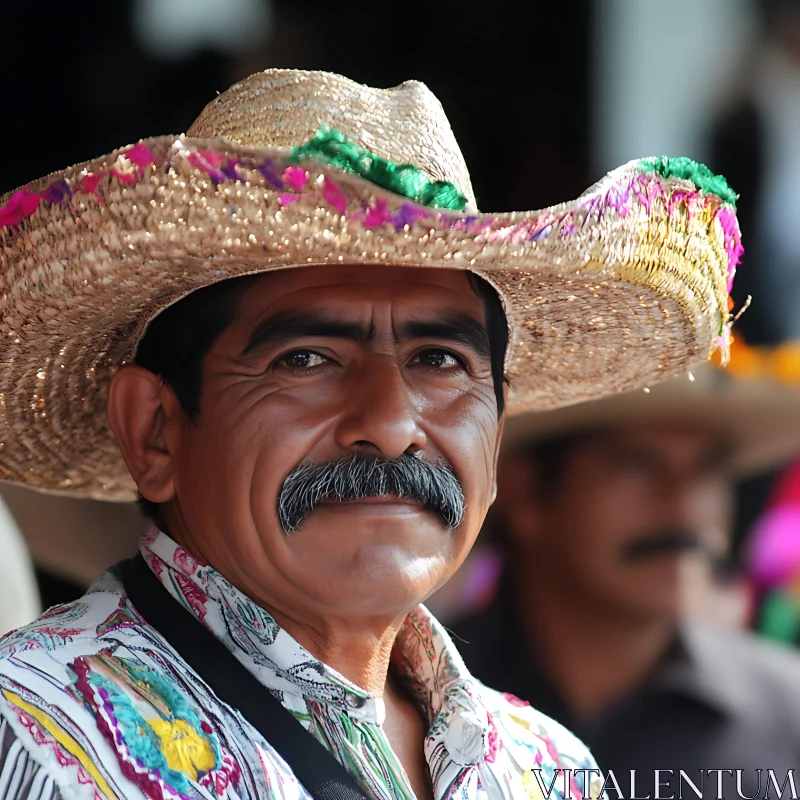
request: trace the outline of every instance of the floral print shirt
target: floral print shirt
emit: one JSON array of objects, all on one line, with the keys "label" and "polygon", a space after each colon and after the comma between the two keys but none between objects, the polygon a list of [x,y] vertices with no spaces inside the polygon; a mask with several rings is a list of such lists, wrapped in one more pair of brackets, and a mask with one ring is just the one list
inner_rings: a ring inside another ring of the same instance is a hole
[{"label": "floral print shirt", "polygon": [[[161,636],[140,617],[128,599],[114,569],[101,577],[79,601],[49,609],[39,620],[0,639],[0,798],[40,800],[213,800],[311,800],[284,761],[238,711],[222,703]],[[410,614],[397,637],[392,657],[392,668],[418,703],[429,727],[423,746],[436,800],[491,800],[546,797],[578,799],[599,794],[599,778],[594,761],[583,744],[561,726],[515,698],[486,688],[471,676],[446,633],[422,605]],[[142,540],[141,549],[147,563],[172,596],[206,626],[264,686],[336,757],[370,796],[380,800],[413,800],[410,784],[385,735],[383,700],[365,692],[303,649],[270,616],[211,567],[197,560],[163,533],[154,530]]]}]

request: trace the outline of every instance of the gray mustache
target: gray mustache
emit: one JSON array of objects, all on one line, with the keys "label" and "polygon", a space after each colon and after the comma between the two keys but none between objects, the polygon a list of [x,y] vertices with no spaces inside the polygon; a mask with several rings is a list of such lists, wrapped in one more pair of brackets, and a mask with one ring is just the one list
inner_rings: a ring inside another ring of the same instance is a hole
[{"label": "gray mustache", "polygon": [[430,462],[414,456],[404,454],[394,460],[356,454],[323,464],[302,464],[295,468],[284,481],[278,501],[279,520],[284,533],[289,534],[298,530],[304,520],[323,501],[345,502],[358,499],[394,495],[401,499],[411,499],[438,515],[448,529],[457,528],[463,520],[466,504],[462,488],[451,466],[445,461]]}]

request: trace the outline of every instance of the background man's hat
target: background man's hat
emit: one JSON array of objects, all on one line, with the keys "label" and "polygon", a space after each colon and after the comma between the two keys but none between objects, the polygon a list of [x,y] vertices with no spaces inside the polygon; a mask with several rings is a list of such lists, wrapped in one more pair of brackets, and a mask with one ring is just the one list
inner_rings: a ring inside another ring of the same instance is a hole
[{"label": "background man's hat", "polygon": [[[131,361],[146,325],[160,310],[196,289],[234,276],[309,265],[389,265],[472,270],[496,286],[504,306],[512,335],[506,365],[511,384],[509,410],[554,408],[655,382],[679,373],[727,341],[730,284],[741,250],[734,195],[723,179],[687,159],[643,159],[618,168],[576,200],[534,212],[478,213],[465,163],[439,102],[425,86],[413,81],[389,90],[373,89],[327,73],[269,70],[237,84],[210,103],[184,136],[158,136],[36,181],[0,199],[0,477],[40,489],[106,499],[129,500],[135,490],[106,422],[105,407],[110,376],[120,364]],[[496,156],[496,169],[517,169],[511,149]]]},{"label": "background man's hat", "polygon": [[800,342],[790,342],[776,349],[766,350],[747,347],[738,338],[731,350],[730,362],[725,370],[710,363],[702,365],[690,373],[654,386],[647,391],[637,390],[540,414],[523,414],[507,421],[503,442],[506,452],[530,446],[538,442],[579,432],[635,424],[681,423],[716,432],[728,440],[732,446],[731,465],[740,477],[784,462],[800,454]]}]

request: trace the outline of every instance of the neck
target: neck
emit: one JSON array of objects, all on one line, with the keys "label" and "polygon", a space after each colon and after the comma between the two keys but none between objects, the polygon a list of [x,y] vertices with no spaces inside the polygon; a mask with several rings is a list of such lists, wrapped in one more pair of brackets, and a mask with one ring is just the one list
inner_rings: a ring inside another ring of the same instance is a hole
[{"label": "neck", "polygon": [[297,600],[282,602],[262,597],[258,580],[245,573],[234,575],[223,566],[223,560],[216,557],[214,551],[203,547],[192,537],[181,514],[173,515],[169,520],[168,535],[179,545],[212,566],[251,601],[269,613],[280,627],[313,656],[374,697],[382,697],[385,690],[391,653],[396,637],[406,618],[408,611],[391,615],[350,614],[343,617],[334,616],[329,608],[324,609],[301,607]]},{"label": "neck", "polygon": [[588,721],[602,713],[644,681],[667,651],[675,634],[675,624],[672,620],[633,619],[592,604],[556,586],[544,576],[527,574],[516,582],[516,602],[520,608],[536,609],[535,613],[526,615],[523,622],[528,650],[540,665],[546,677],[559,692],[573,715],[579,720]]},{"label": "neck", "polygon": [[302,619],[274,608],[266,608],[280,626],[313,656],[373,696],[382,698],[385,690],[391,653],[396,637],[405,619],[405,615],[398,619],[390,620],[331,619]]}]

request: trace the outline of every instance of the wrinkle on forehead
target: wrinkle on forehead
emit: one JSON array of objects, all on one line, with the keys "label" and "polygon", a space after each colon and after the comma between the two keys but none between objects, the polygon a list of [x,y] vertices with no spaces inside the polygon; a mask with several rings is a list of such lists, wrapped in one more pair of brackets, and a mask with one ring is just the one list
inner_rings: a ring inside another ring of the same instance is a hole
[{"label": "wrinkle on forehead", "polygon": [[384,315],[387,322],[393,321],[395,308],[416,305],[419,313],[404,314],[404,319],[433,319],[439,310],[456,310],[471,312],[479,322],[485,323],[485,308],[465,271],[418,268],[355,266],[327,267],[306,267],[264,275],[242,299],[241,308],[243,318],[267,319],[271,314],[300,306],[306,311],[316,306],[331,313],[331,302],[357,310],[353,318],[373,324]]}]

